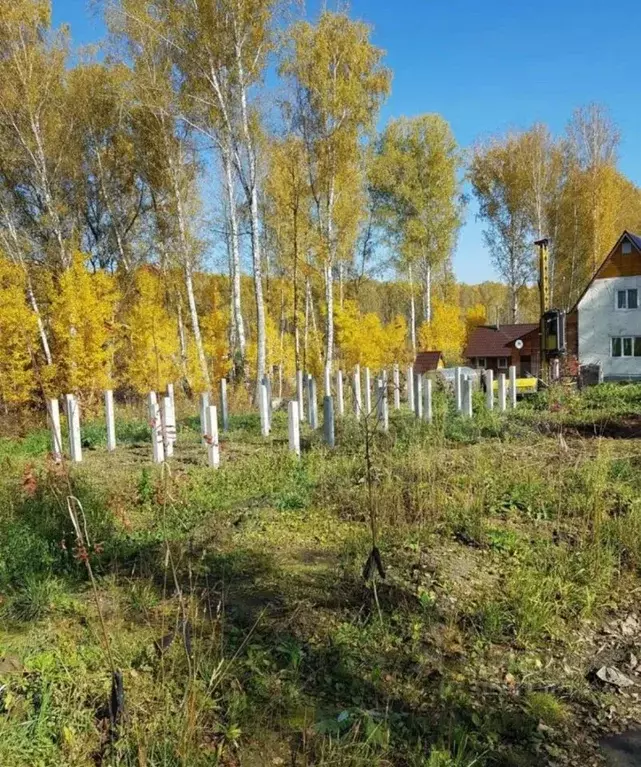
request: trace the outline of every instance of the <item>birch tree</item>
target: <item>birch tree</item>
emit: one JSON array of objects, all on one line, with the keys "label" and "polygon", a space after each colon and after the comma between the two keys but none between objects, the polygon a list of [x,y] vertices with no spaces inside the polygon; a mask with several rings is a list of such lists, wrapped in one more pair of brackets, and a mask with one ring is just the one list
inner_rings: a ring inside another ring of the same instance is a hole
[{"label": "birch tree", "polygon": [[72,219],[66,213],[64,190],[64,175],[67,160],[66,139],[74,128],[73,113],[67,109],[64,78],[67,59],[67,38],[62,32],[53,33],[51,29],[50,4],[39,0],[17,0],[3,6],[0,18],[0,152],[2,157],[0,172],[3,184],[10,194],[22,224],[31,227],[39,248],[38,259],[49,262],[53,271],[68,268],[71,257],[68,244],[73,231]]},{"label": "birch tree", "polygon": [[336,228],[336,213],[345,189],[340,186],[350,179],[363,134],[372,128],[379,106],[389,89],[391,75],[382,65],[383,52],[370,43],[370,29],[363,23],[351,20],[344,14],[324,11],[315,26],[305,21],[296,23],[289,32],[289,42],[281,64],[281,72],[290,82],[293,98],[294,127],[304,143],[314,205],[315,225],[318,233],[319,253],[325,288],[326,318],[325,343],[325,366],[328,371],[332,366],[334,341],[334,306],[333,283],[340,245]]},{"label": "birch tree", "polygon": [[231,305],[231,317],[233,325],[233,338],[236,351],[237,365],[244,374],[246,366],[246,338],[245,327],[242,309],[240,243],[239,234],[238,205],[236,187],[237,183],[232,159],[233,153],[230,137],[228,135],[221,147],[221,164],[223,172],[223,185],[225,193],[225,199],[224,208],[227,225],[226,242],[229,260],[230,289]]},{"label": "birch tree", "polygon": [[149,5],[144,16],[136,0],[124,0],[121,13],[112,20],[112,29],[126,41],[133,62],[134,104],[132,112],[138,142],[136,148],[141,172],[155,197],[155,211],[161,231],[168,233],[175,248],[183,274],[191,326],[203,386],[210,389],[210,379],[196,304],[193,280],[196,253],[195,240],[192,229],[193,214],[197,203],[197,167],[194,148],[188,127],[180,118],[174,63],[167,51],[163,27]]},{"label": "birch tree", "polygon": [[382,201],[382,207],[387,226],[392,228],[407,266],[418,265],[423,285],[423,317],[429,323],[432,316],[432,283],[434,270],[450,259],[460,222],[460,193],[457,175],[460,161],[456,143],[448,124],[441,116],[429,114],[413,118],[401,118],[390,123],[381,136],[372,170],[372,181]]},{"label": "birch tree", "polygon": [[526,159],[522,143],[517,135],[510,135],[504,139],[475,147],[469,171],[469,177],[479,205],[479,217],[488,225],[483,234],[494,265],[503,280],[507,283],[510,293],[510,313],[512,322],[518,322],[518,294],[534,276],[531,221],[528,209],[529,188]]},{"label": "birch tree", "polygon": [[34,253],[38,252],[37,245],[27,229],[23,225],[7,189],[0,189],[0,246],[14,266],[20,267],[24,275],[24,285],[29,304],[34,315],[45,363],[50,368],[53,364],[53,359],[46,327],[34,289],[29,265]]},{"label": "birch tree", "polygon": [[309,281],[309,253],[312,247],[311,195],[304,146],[298,137],[288,136],[283,139],[271,142],[269,154],[270,158],[265,189],[266,226],[274,249],[277,255],[279,269],[286,279],[291,281],[293,292],[291,325],[294,336],[295,365],[298,370],[301,365],[300,332],[301,300],[301,285]]},{"label": "birch tree", "polygon": [[71,186],[79,218],[78,227],[83,233],[81,243],[96,268],[112,270],[118,268],[124,273],[131,273],[135,266],[147,256],[145,229],[152,208],[149,191],[139,172],[135,154],[134,128],[131,123],[133,90],[132,73],[122,64],[89,63],[76,66],[69,73],[69,100],[74,106],[77,128],[69,138],[69,150],[74,156]]},{"label": "birch tree", "polygon": [[163,35],[181,75],[181,90],[183,98],[183,118],[214,144],[221,156],[229,231],[233,317],[241,356],[245,356],[245,335],[240,304],[240,256],[235,188],[237,181],[242,189],[248,213],[250,232],[256,318],[257,353],[256,368],[257,382],[261,381],[266,371],[266,317],[263,284],[263,262],[261,249],[259,136],[260,132],[260,111],[254,96],[255,89],[262,81],[267,60],[273,46],[272,19],[276,0],[154,0],[154,9],[164,22]]},{"label": "birch tree", "polygon": [[578,167],[584,174],[589,184],[587,191],[589,208],[591,235],[590,252],[590,264],[591,276],[595,273],[603,257],[603,252],[606,245],[602,236],[601,218],[605,215],[609,200],[607,186],[611,170],[616,167],[617,153],[620,137],[618,130],[606,109],[596,103],[575,110],[567,129],[567,133],[570,149]]},{"label": "birch tree", "polygon": [[53,360],[49,340],[32,281],[33,266],[38,263],[57,275],[70,265],[69,240],[73,233],[73,219],[66,204],[64,180],[67,169],[66,138],[74,128],[73,115],[68,108],[64,82],[68,43],[65,34],[51,30],[50,4],[39,0],[17,0],[3,5],[0,15],[0,243],[13,262],[21,267],[26,276],[25,286],[29,303],[35,315],[45,363],[51,367]]}]

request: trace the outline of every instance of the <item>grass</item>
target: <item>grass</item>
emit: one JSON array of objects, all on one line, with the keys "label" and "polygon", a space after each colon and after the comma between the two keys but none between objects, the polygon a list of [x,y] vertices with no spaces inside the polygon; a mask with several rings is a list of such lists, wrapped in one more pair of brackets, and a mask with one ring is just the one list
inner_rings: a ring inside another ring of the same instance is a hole
[{"label": "grass", "polygon": [[[85,460],[77,468],[48,462],[48,434],[38,431],[0,442],[0,744],[0,765],[196,765],[399,765],[409,767],[465,765],[532,765],[594,759],[594,739],[599,731],[635,715],[634,697],[620,698],[612,715],[612,692],[589,681],[602,625],[628,613],[638,594],[641,559],[641,447],[629,434],[635,409],[638,417],[641,387],[605,387],[583,393],[549,392],[508,415],[485,411],[479,398],[474,419],[457,416],[442,393],[436,392],[433,425],[417,423],[407,411],[390,413],[390,433],[373,436],[368,474],[361,426],[351,417],[337,425],[337,449],[329,452],[305,426],[301,461],[288,455],[285,414],[276,412],[272,436],[263,440],[255,414],[235,416],[221,443],[223,462],[218,472],[207,468],[196,419],[184,413],[175,458],[166,469],[151,466],[147,424],[132,412],[118,424],[118,451],[107,455],[103,425],[90,422],[83,430]],[[124,679],[126,717],[117,730],[109,720],[111,671],[97,607],[83,562],[91,561],[111,654]],[[83,503],[89,543],[79,550],[65,501],[70,494]],[[372,518],[387,578],[364,582],[361,573],[372,546]],[[595,436],[606,421],[614,431],[610,438]]]}]

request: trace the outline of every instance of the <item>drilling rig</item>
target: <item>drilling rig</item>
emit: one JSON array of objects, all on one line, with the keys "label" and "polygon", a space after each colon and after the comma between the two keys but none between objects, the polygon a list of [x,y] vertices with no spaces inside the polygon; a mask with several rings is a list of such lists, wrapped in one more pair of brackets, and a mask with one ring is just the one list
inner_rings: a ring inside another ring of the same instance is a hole
[{"label": "drilling rig", "polygon": [[550,308],[549,253],[549,238],[543,238],[536,241],[535,245],[539,248],[539,279],[540,301],[540,371],[539,376],[543,381],[549,378],[548,371],[550,359],[562,357],[566,351],[566,316],[564,311]]}]

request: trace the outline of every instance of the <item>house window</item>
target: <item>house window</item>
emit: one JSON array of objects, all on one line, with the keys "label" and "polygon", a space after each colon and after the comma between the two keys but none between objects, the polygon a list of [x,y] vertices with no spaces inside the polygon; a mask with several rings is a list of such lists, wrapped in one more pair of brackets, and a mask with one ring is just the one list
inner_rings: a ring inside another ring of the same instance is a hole
[{"label": "house window", "polygon": [[486,367],[486,358],[482,357],[478,357],[477,360],[477,368],[485,369]]},{"label": "house window", "polygon": [[507,369],[508,365],[508,362],[507,358],[498,358],[497,368],[502,369]]},{"label": "house window", "polygon": [[616,307],[618,310],[635,309],[639,309],[638,289],[634,288],[635,289],[617,290],[616,295]]},{"label": "house window", "polygon": [[632,246],[630,242],[625,240],[622,244],[622,253],[628,255],[626,254],[631,254],[632,250]]},{"label": "house window", "polygon": [[611,338],[611,357],[641,357],[641,336],[635,337],[615,337]]}]

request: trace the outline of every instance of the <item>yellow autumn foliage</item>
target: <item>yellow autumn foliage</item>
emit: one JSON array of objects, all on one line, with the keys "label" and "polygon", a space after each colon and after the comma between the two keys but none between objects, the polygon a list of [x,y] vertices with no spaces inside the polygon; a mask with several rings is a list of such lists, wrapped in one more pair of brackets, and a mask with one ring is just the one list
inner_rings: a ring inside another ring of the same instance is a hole
[{"label": "yellow autumn foliage", "polygon": [[324,369],[323,346],[323,335],[320,328],[310,328],[308,331],[307,348],[303,355],[304,360],[303,365],[306,371],[318,379],[322,378]]},{"label": "yellow autumn foliage", "polygon": [[36,318],[25,299],[26,277],[22,269],[0,256],[0,340],[0,398],[5,404],[22,405],[28,401],[35,384],[35,379],[32,364],[31,351],[37,343],[37,331]]},{"label": "yellow autumn foliage", "polygon": [[179,345],[177,322],[169,316],[164,304],[164,290],[161,277],[152,271],[144,268],[137,272],[135,280],[136,296],[135,300],[128,308],[123,318],[123,335],[120,352],[121,365],[120,374],[122,383],[140,394],[146,394],[151,391],[161,391],[178,376]]},{"label": "yellow autumn foliage", "polygon": [[223,308],[223,304],[218,292],[214,290],[213,308],[201,318],[200,322],[204,348],[208,361],[211,379],[215,381],[227,376],[231,368],[231,363],[228,332],[230,324],[230,313],[228,308]]},{"label": "yellow autumn foliage", "polygon": [[433,305],[432,321],[422,323],[418,331],[418,346],[421,351],[441,351],[447,364],[451,364],[460,361],[466,339],[466,325],[461,316],[459,305],[444,302],[440,300],[434,300]]},{"label": "yellow autumn foliage", "polygon": [[186,376],[194,392],[204,392],[208,391],[209,387],[204,379],[198,355],[196,344],[192,335],[186,331],[186,357],[185,362]]},{"label": "yellow autumn foliage", "polygon": [[283,377],[293,378],[295,375],[295,359],[294,340],[292,335],[280,332],[277,322],[268,314],[266,319],[267,341],[267,369],[270,373],[276,368],[282,367]]},{"label": "yellow autumn foliage", "polygon": [[54,341],[55,385],[59,394],[71,392],[91,397],[112,386],[113,359],[116,334],[115,314],[119,295],[114,278],[104,272],[91,273],[86,269],[84,253],[75,253],[70,267],[61,274],[58,284],[50,298],[51,308],[51,327]]},{"label": "yellow autumn foliage", "polygon": [[394,364],[399,364],[410,361],[411,357],[407,342],[408,334],[408,328],[406,318],[399,314],[389,323],[383,327],[383,340],[382,363],[388,367]]},{"label": "yellow autumn foliage", "polygon": [[399,315],[387,325],[383,325],[378,315],[372,312],[361,313],[356,301],[345,301],[342,309],[336,310],[335,316],[338,345],[343,368],[350,369],[357,364],[376,370],[394,363],[404,361],[407,357],[406,341],[407,337],[407,327],[405,318]]},{"label": "yellow autumn foliage", "polygon": [[465,313],[466,334],[466,338],[469,338],[470,333],[477,327],[484,325],[487,321],[487,315],[486,306],[480,302],[467,309]]},{"label": "yellow autumn foliage", "polygon": [[[293,335],[288,334],[282,339],[277,323],[270,314],[266,314],[265,322],[266,330],[266,373],[272,377],[274,376],[274,371],[279,365],[283,364],[283,376],[295,377],[295,360]],[[250,381],[256,374],[256,356],[257,350],[255,337],[247,345],[247,356]],[[320,375],[322,371],[322,361],[319,366],[314,364],[314,359],[321,359],[312,349],[312,354],[308,355],[307,370],[315,375]],[[320,336],[319,338],[318,350],[320,350]],[[313,335],[310,331],[310,340]]]}]

